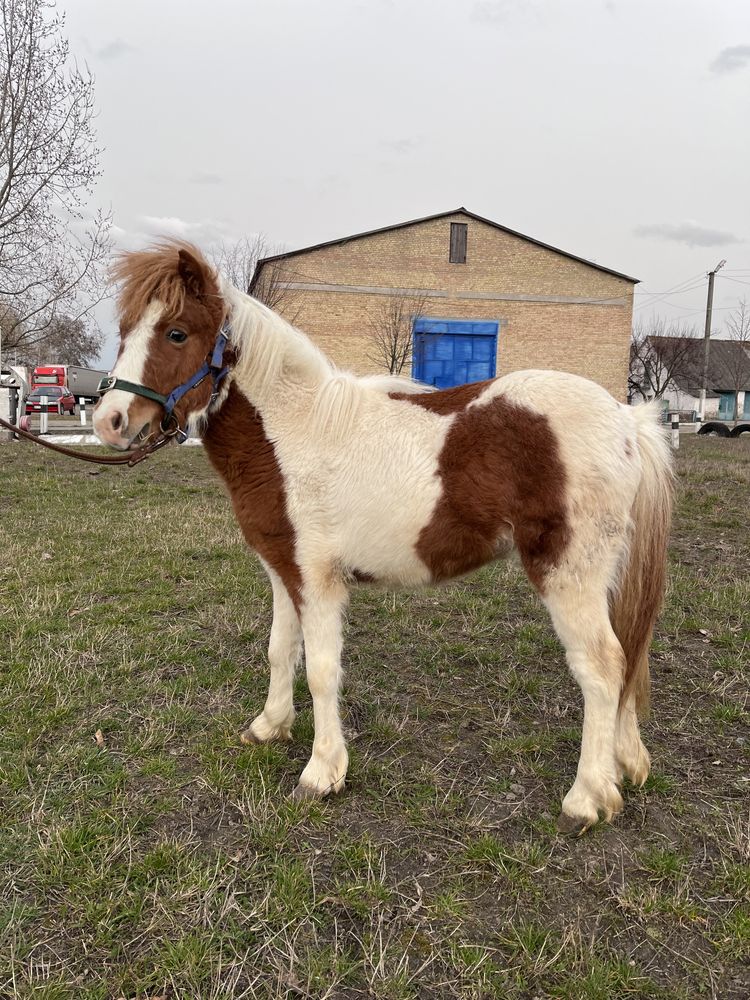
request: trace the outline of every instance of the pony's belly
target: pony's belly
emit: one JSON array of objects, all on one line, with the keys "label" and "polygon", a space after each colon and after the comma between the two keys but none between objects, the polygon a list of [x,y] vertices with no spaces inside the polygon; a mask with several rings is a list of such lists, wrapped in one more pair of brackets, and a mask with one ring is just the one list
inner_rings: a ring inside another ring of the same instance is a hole
[{"label": "pony's belly", "polygon": [[363,553],[353,554],[344,561],[346,575],[358,582],[390,587],[415,587],[427,585],[432,582],[430,570],[418,556],[415,550],[386,554],[384,551],[376,555]]},{"label": "pony's belly", "polygon": [[434,584],[466,575],[489,563],[507,558],[514,550],[513,531],[504,523],[489,531],[482,531],[465,524],[454,524],[445,532],[425,530],[405,533],[411,537],[406,542],[398,533],[373,535],[366,539],[361,535],[347,540],[342,547],[341,564],[347,574],[356,581],[392,587],[417,587]]}]

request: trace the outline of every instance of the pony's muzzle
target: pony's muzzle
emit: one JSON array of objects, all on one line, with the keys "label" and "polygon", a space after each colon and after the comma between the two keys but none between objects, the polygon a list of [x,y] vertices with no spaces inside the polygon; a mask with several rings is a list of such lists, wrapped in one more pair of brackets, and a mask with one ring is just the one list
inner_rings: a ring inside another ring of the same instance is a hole
[{"label": "pony's muzzle", "polygon": [[142,419],[136,423],[128,419],[128,409],[108,399],[100,401],[94,412],[93,419],[93,428],[95,433],[104,444],[119,450],[126,450],[136,445],[149,431],[151,424],[151,419]]}]

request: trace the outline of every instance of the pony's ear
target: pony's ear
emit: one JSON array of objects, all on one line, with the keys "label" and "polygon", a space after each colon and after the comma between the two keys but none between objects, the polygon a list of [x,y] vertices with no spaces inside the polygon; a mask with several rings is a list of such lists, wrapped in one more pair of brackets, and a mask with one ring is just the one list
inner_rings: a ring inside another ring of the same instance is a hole
[{"label": "pony's ear", "polygon": [[203,265],[187,250],[179,249],[178,271],[179,275],[185,286],[187,292],[193,296],[199,298],[203,297],[206,291],[206,279]]}]

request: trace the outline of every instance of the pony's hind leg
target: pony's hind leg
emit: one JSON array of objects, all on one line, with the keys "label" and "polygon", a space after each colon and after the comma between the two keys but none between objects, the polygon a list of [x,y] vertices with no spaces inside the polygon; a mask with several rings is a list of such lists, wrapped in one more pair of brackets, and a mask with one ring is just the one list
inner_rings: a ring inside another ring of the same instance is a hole
[{"label": "pony's hind leg", "polygon": [[565,648],[569,666],[582,691],[584,699],[584,714],[581,749],[576,779],[563,800],[559,826],[563,832],[581,833],[596,823],[600,816],[608,821],[622,809],[622,798],[619,788],[621,768],[616,756],[616,742],[619,700],[625,672],[625,654],[610,624],[606,587],[593,587],[580,579],[571,577],[566,587],[559,582],[544,597],[556,630]]},{"label": "pony's hind leg", "polygon": [[620,706],[617,722],[616,741],[616,757],[622,772],[633,785],[643,786],[650,772],[650,756],[641,739],[634,695],[630,695]]},{"label": "pony's hind leg", "polygon": [[273,591],[273,618],[268,651],[270,678],[268,696],[263,710],[240,736],[241,741],[247,744],[268,742],[275,739],[289,739],[295,713],[293,702],[293,684],[295,669],[300,657],[302,645],[302,633],[298,614],[280,577],[266,565]]}]

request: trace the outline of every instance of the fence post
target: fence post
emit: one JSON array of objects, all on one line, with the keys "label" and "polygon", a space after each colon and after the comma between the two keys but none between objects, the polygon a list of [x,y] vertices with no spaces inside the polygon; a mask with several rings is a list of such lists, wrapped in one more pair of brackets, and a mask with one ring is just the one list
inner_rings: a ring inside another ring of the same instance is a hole
[{"label": "fence post", "polygon": [[84,398],[81,398],[79,404],[80,422],[82,426],[86,426],[86,402]]},{"label": "fence post", "polygon": [[48,431],[48,397],[44,394],[41,398],[41,405],[42,407],[40,415],[40,434],[46,434]]},{"label": "fence post", "polygon": [[675,450],[679,449],[680,427],[679,413],[673,412],[671,415],[671,442],[672,446]]}]

